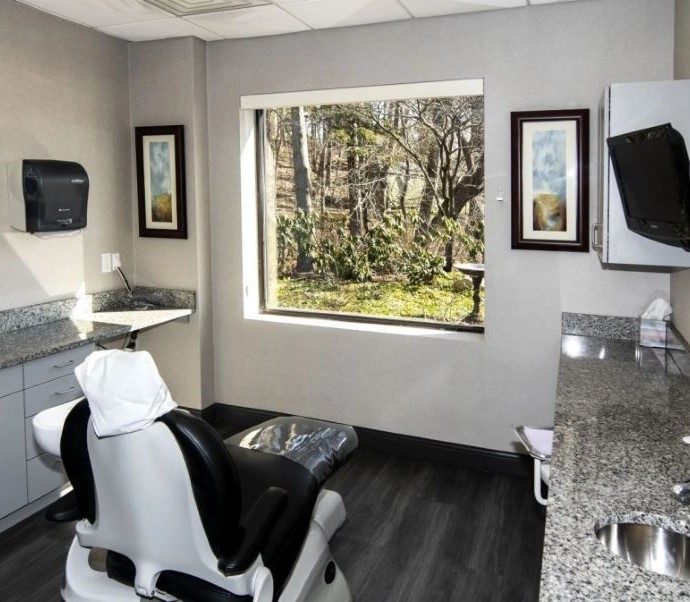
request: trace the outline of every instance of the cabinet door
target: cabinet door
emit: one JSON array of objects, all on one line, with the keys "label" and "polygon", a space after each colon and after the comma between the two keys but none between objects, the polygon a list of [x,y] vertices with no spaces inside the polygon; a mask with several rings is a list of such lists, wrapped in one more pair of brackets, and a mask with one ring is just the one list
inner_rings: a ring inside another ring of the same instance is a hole
[{"label": "cabinet door", "polygon": [[28,483],[28,501],[32,502],[46,494],[64,485],[67,481],[60,459],[48,454],[42,454],[26,462],[26,468]]},{"label": "cabinet door", "polygon": [[8,368],[0,369],[0,397],[21,391],[23,389],[22,368],[21,364]]},{"label": "cabinet door", "polygon": [[0,518],[27,504],[27,487],[24,430],[23,393],[19,392],[0,398]]}]

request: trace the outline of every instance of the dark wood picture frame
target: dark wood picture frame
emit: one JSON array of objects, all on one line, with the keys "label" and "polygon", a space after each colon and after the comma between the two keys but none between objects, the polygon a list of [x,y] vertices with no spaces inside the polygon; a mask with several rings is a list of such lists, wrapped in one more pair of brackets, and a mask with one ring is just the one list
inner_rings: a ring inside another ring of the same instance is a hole
[{"label": "dark wood picture frame", "polygon": [[186,197],[184,146],[184,125],[179,125],[161,126],[135,127],[135,145],[138,197],[139,237],[176,238],[187,239]]},{"label": "dark wood picture frame", "polygon": [[520,249],[589,252],[589,109],[511,112],[511,133],[512,209],[511,248]]}]

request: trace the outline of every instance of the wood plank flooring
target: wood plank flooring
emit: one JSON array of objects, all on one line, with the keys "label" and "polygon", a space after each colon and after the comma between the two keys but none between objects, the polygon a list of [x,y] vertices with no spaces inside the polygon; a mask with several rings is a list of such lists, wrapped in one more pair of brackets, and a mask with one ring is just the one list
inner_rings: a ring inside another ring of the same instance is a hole
[{"label": "wood plank flooring", "polygon": [[[348,520],[331,542],[332,552],[347,578],[356,602],[432,602],[467,601],[526,602],[537,600],[544,524],[543,514],[532,498],[530,481],[474,471],[367,450],[360,450],[326,485],[342,493],[348,512]],[[50,602],[60,600],[59,588],[68,546],[73,534],[73,524],[56,524],[45,521],[40,513],[0,535],[0,599],[4,602]]]},{"label": "wood plank flooring", "polygon": [[537,600],[544,526],[543,513],[532,497],[530,481],[474,471],[360,449],[352,461],[338,472],[326,486],[342,493],[348,513],[348,520],[331,542],[332,551],[348,580],[357,602],[480,601],[512,602]]}]

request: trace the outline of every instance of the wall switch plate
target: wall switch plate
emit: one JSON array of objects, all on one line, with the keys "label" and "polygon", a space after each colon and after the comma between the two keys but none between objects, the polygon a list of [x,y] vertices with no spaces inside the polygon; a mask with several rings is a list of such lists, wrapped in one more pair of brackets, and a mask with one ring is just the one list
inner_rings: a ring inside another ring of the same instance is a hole
[{"label": "wall switch plate", "polygon": [[120,253],[112,253],[111,258],[112,256],[112,269],[114,270],[119,267],[121,267],[121,260]]},{"label": "wall switch plate", "polygon": [[104,273],[113,272],[111,253],[101,253],[101,272]]}]

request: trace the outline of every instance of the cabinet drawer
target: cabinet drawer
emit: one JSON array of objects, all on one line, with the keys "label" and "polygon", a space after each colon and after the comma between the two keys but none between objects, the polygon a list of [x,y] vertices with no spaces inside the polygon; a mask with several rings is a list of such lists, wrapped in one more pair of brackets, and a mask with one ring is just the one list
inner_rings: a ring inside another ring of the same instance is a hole
[{"label": "cabinet drawer", "polygon": [[0,369],[0,397],[2,397],[23,390],[22,365],[17,365],[8,368]]},{"label": "cabinet drawer", "polygon": [[83,395],[75,375],[71,374],[66,376],[61,377],[46,383],[29,388],[24,391],[24,398],[25,416],[29,417],[43,410],[75,399]]},{"label": "cabinet drawer", "polygon": [[94,344],[87,345],[55,354],[39,359],[24,364],[24,386],[28,388],[70,374],[74,374],[74,368],[82,362],[94,349]]},{"label": "cabinet drawer", "polygon": [[28,485],[28,499],[29,503],[58,488],[67,482],[60,459],[48,454],[42,454],[30,460],[26,463],[26,469]]}]

